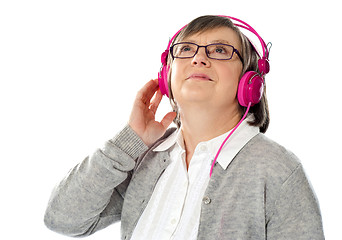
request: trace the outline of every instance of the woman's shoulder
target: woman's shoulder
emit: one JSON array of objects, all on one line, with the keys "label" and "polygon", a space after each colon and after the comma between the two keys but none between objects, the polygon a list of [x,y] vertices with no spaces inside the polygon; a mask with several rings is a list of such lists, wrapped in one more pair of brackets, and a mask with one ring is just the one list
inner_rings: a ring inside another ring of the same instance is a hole
[{"label": "woman's shoulder", "polygon": [[261,168],[266,171],[272,175],[276,175],[279,177],[285,178],[289,176],[293,172],[302,164],[296,155],[288,149],[261,133],[259,133],[247,143],[240,153],[244,157],[249,160],[249,162],[253,164],[255,168]]}]

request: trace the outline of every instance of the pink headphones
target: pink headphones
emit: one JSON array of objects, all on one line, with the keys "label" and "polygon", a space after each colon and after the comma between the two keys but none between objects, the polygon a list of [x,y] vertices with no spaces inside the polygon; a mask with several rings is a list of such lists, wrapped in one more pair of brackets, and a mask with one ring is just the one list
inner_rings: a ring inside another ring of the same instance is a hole
[{"label": "pink headphones", "polygon": [[[246,107],[251,103],[251,107],[252,106],[258,103],[261,99],[263,93],[264,85],[264,81],[263,76],[269,72],[270,68],[268,57],[269,53],[267,46],[264,41],[256,31],[248,24],[243,21],[236,18],[222,15],[218,15],[221,17],[225,17],[230,19],[236,21],[235,25],[239,27],[243,28],[255,34],[258,38],[261,44],[263,52],[263,56],[258,61],[258,67],[260,74],[254,71],[249,71],[244,74],[240,80],[238,88],[238,92],[237,96],[240,105]],[[169,97],[168,81],[168,74],[170,66],[167,65],[167,59],[172,42],[182,29],[188,25],[185,25],[173,36],[169,42],[166,50],[162,53],[161,57],[162,67],[158,75],[159,87],[162,94]]]}]

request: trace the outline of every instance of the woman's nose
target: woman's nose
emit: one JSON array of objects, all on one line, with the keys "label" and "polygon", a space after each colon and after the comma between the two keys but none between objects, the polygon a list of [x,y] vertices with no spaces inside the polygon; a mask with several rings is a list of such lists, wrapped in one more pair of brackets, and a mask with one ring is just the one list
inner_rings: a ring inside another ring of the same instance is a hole
[{"label": "woman's nose", "polygon": [[196,54],[193,58],[191,62],[192,65],[195,66],[204,66],[208,67],[210,66],[210,62],[206,53],[206,51],[205,47],[199,47],[199,48]]}]

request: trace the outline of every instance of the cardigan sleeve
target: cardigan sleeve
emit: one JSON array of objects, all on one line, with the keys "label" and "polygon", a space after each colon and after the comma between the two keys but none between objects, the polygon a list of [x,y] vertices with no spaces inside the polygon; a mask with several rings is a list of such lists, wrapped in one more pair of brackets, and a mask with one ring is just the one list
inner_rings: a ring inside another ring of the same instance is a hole
[{"label": "cardigan sleeve", "polygon": [[273,215],[267,225],[267,240],[277,240],[293,239],[302,240],[320,240],[324,239],[321,214],[320,211],[318,201],[301,165],[300,163],[297,167],[283,184],[281,188],[280,193],[275,203],[275,210]]},{"label": "cardigan sleeve", "polygon": [[76,237],[89,235],[100,229],[105,227],[116,221],[120,220],[123,201],[126,189],[130,180],[131,171],[135,166],[135,160],[148,148],[129,126],[127,126],[112,139],[106,143],[102,149],[98,149],[70,171],[67,175],[52,192],[45,214],[44,219],[46,226],[52,230],[65,235]]}]

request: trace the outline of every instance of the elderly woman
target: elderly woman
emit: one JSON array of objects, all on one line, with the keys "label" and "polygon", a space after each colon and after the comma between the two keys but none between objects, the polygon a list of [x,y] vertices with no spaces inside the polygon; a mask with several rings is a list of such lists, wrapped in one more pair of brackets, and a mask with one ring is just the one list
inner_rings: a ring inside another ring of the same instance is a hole
[{"label": "elderly woman", "polygon": [[[269,125],[269,114],[263,76],[269,71],[267,45],[251,26],[238,19],[224,16],[203,16],[192,21],[178,32],[171,40],[167,50],[162,56],[163,66],[159,79],[151,80],[138,92],[127,126],[98,150],[70,171],[53,192],[45,214],[45,223],[51,230],[74,237],[89,235],[117,221],[121,221],[121,239],[204,239],[324,239],[320,212],[317,200],[298,159],[293,154],[264,135]],[[155,121],[155,114],[163,95],[169,96],[174,111],[166,114],[161,122]],[[240,28],[248,29],[258,37],[263,50],[263,56],[259,55],[245,35],[241,33]],[[178,128],[167,129],[174,120]]]}]

